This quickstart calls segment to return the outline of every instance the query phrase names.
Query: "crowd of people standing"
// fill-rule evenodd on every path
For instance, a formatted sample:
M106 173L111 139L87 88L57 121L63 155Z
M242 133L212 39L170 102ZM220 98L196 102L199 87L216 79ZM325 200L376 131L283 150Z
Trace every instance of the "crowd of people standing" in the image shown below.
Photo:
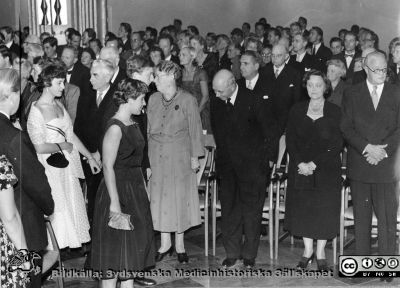
M132 31L130 23L121 23L117 35L108 31L102 44L93 28L88 28L81 33L71 27L65 31L66 45L58 45L58 40L50 34L34 35L13 30L9 26L0 28L0 179L1 197L0 205L1 253L11 255L22 248L42 254L47 245L44 215L51 221L60 248L87 248L86 267L103 273L101 279L103 287L115 287L119 279L122 287L133 287L134 283L150 286L156 281L145 278L125 278L110 276L106 271L141 271L153 267L167 255L175 252L180 263L190 262L184 244L184 231L201 224L196 174L200 166L199 160L204 154L204 134L213 134L216 144L216 167L222 215L221 228L226 257L222 263L224 268L232 268L242 259L245 267L251 270L256 264L261 228L261 217L271 169L281 150L287 149L289 166L284 229L304 240L304 252L296 267L304 270L316 258L319 271L329 271L325 250L326 241L335 238L339 231L340 191L342 184L342 164L346 163L351 189L355 220L356 254L369 255L372 211L378 219L379 255L394 255L396 244L396 222L399 198L398 152L400 141L400 36L392 40L387 54L379 48L379 36L372 30L354 25L349 30L341 29L325 47L323 30L317 26L307 29L307 19L301 17L289 27L271 26L264 17L254 24L254 34L249 23L233 29L230 36L211 32L202 37L197 27L192 25L183 30L180 19L158 31L153 27L146 27L145 31ZM7 287L24 287L26 275L1 269ZM40 275L30 274L30 287L40 287ZM156 250L154 230L161 233L161 246ZM2 256L1 265L7 265L7 258ZM42 266L40 259L34 265Z

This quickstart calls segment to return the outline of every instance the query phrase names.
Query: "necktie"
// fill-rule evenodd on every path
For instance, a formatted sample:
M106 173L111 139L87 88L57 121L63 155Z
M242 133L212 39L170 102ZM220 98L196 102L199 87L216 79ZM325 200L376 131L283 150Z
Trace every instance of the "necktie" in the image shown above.
M71 75L72 74L72 70L67 70L67 75Z
M312 55L315 55L316 53L316 48L314 44L312 50Z
M98 91L97 94L96 102L97 106L98 107L99 107L102 100L102 92Z
M379 98L377 92L377 85L374 85L373 88L373 90L371 94L372 101L375 109L376 111L379 102Z
M278 78L279 74L279 70L277 67L275 70L275 78Z
M250 90L252 90L253 89L252 84L250 79L248 82L247 88Z
M228 98L226 103L227 105L227 107L232 108L233 108L233 103L231 102L231 98Z

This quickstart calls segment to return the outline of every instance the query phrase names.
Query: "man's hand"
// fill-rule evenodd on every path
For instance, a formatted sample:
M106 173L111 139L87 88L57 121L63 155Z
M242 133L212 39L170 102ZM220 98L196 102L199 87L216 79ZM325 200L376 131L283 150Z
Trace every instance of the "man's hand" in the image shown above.
M387 146L387 144L383 145L375 145L369 144L365 147L364 152L364 157L366 157L366 161L370 164L372 165L376 165L387 156L385 149Z
M305 163L303 162L299 164L298 165L298 173L305 176L308 176L313 174L313 170L312 170L310 165L307 164L309 163Z

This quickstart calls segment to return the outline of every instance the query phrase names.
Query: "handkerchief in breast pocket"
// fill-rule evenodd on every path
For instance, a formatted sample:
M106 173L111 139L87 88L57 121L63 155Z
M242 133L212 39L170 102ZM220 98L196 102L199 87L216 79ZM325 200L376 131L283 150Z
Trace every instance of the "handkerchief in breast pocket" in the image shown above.
M264 95L263 98L264 99L269 99L269 96L268 95Z
M289 87L294 87L294 84L290 84Z

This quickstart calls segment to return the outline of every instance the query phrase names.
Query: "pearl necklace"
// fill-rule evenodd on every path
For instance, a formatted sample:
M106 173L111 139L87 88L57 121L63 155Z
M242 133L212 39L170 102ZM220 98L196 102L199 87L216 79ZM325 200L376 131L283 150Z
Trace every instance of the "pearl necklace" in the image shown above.
M162 97L162 103L165 108L167 108L172 104L178 93L178 89L173 96L169 100L165 99L164 95L162 94L161 93Z

